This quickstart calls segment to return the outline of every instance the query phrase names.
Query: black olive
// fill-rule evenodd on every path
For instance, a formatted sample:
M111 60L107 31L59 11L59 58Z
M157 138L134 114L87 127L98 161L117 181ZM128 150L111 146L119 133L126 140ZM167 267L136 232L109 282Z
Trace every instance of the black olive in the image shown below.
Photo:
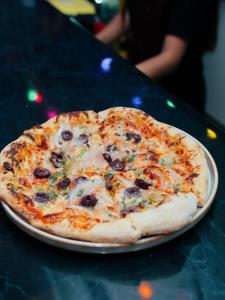
M83 197L82 197L80 201L80 205L84 207L91 207L91 208L95 207L98 201L98 199L93 195L87 195Z
M107 152L111 152L112 151L113 152L117 150L117 149L116 145L111 144L107 146L106 149Z
M70 182L71 182L69 178L66 178L64 179L58 183L57 184L57 188L60 189L65 189L69 186Z
M137 187L141 189L147 190L151 184L141 179L136 179L135 182L134 182Z
M130 213L135 212L135 209L133 208L124 208L126 209L122 209L120 212L120 216L124 218Z
M63 158L63 153L60 153L52 152L52 156L51 156L50 160L54 166L55 168L59 168L63 166L63 162L64 156Z
M103 156L105 160L109 163L113 162L112 161L112 160L111 156L107 153L103 153Z
M87 177L81 176L78 177L72 180L73 185L74 184L78 184L82 182L87 180Z
M111 174L104 177L105 182L105 186L107 190L111 191L113 188L113 186L111 182L113 178L113 174Z
M45 168L41 167L38 167L34 169L33 174L35 177L39 179L48 178L51 174L49 170Z
M85 134L81 134L79 137L79 141L83 144L87 144L89 140L88 136Z
M125 168L125 164L124 162L119 160L120 159L117 159L113 161L110 163L111 168L116 171L123 171Z
M141 136L138 134L127 132L129 133L126 133L127 140L131 140L133 143L138 144L141 140Z
M45 203L51 200L50 196L49 195L49 194L43 192L39 192L35 194L34 199L35 201L41 203Z
M10 171L13 172L14 171L12 166L9 164L11 163L5 162L4 161L3 166L6 171Z
M130 196L137 196L141 193L140 192L139 188L135 187L131 187L126 189L126 194Z
M73 136L73 133L72 132L68 130L64 130L61 134L62 138L64 141L68 141L72 140Z

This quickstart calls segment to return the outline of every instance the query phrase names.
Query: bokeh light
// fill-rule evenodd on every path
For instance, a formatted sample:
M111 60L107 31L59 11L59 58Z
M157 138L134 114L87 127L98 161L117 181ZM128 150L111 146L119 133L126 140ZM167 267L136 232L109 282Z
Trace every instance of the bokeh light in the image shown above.
M169 106L171 108L175 109L176 107L174 103L170 100L168 99L166 102L167 106Z
M49 110L48 112L47 110L47 115L48 119L55 117L57 114L58 113L54 110Z
M105 73L107 73L111 71L112 64L113 60L111 57L107 57L103 59L102 60L100 64L101 70Z
M208 128L207 131L207 137L210 139L217 139L217 137L218 137L216 132L211 129Z
M131 100L132 103L135 108L140 108L143 102L143 99L139 96L134 96Z
M34 88L30 88L29 90L28 88L27 95L27 100L31 102L41 103L43 99L43 98L42 94L35 89Z
M146 281L142 281L138 287L138 293L141 299L144 300L148 300L152 298L153 296L153 289L150 284L150 283Z
M100 4L104 1L102 0L96 0L94 1L98 4Z

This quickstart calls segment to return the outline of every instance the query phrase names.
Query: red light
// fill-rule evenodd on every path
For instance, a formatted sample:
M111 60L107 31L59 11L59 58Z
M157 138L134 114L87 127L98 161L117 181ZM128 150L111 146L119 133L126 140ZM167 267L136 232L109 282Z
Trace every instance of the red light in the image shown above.
M43 100L43 96L39 93L37 93L35 101L37 103L41 103Z

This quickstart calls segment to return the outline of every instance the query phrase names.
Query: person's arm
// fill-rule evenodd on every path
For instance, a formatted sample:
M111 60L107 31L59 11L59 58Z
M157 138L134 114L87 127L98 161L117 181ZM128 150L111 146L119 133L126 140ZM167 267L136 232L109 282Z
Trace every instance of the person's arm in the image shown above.
M117 39L118 38L128 29L129 25L129 16L127 12L124 17L120 11L105 28L99 32L96 36L97 39L106 44L110 43Z
M146 60L136 65L137 68L142 72L153 79L158 79L173 72L178 66L185 54L188 46L188 42L187 41L176 36L171 35L167 35L164 40L162 50L160 54L152 58Z

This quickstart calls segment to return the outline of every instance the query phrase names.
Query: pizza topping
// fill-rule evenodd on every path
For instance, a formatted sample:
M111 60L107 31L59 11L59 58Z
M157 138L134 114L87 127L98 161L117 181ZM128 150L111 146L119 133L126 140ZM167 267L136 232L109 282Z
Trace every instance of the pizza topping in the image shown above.
M33 174L35 177L39 179L48 178L51 174L49 170L43 167L38 167L34 169Z
M63 140L66 141L71 141L73 137L73 133L72 132L68 130L64 130L61 134Z
M150 152L150 156L149 159L153 162L157 163L158 161L158 154L151 150Z
M71 182L69 178L66 178L64 179L58 183L57 184L57 188L61 190L64 189L66 189L69 185Z
M49 195L49 194L42 192L37 192L34 197L34 199L36 202L43 203L49 202L51 199Z
M72 183L76 185L82 182L87 180L87 177L84 176L80 176L72 180Z
M57 168L61 168L63 166L64 162L64 160L63 153L60 153L52 152L52 156L51 156L50 160L56 169Z
M178 193L180 189L180 184L178 183L173 186L173 191L174 193Z
M3 166L6 171L9 171L14 172L13 167L9 164L11 163L5 162L4 161Z
M139 196L140 194L140 192L139 188L135 187L131 187L126 189L126 194L129 196Z
M107 146L106 149L107 152L113 152L117 150L118 150L116 146L116 145L111 144Z
M112 182L111 182L113 178L113 174L109 173L107 173L104 177L105 182L105 186L108 191L109 189L109 191L113 189L113 187Z
M186 179L189 183L193 184L193 179L199 176L200 175L196 173L192 173L191 175L186 178Z
M125 208L120 211L120 216L124 218L129 214L135 212L135 208Z
M26 205L33 206L34 205L32 200L29 196L25 195L23 195L24 204Z
M93 195L85 195L87 196L82 197L80 201L80 205L84 207L91 207L91 208L95 207L98 201L96 197Z
M111 156L107 153L103 153L103 156L105 160L109 163L113 162L112 161L112 160Z
M145 181L141 179L136 179L135 182L134 182L137 187L144 190L147 190L151 185L152 184L148 183Z
M138 134L133 133L131 132L127 132L126 135L127 140L131 140L133 143L138 144L141 140L141 136Z
M81 134L79 137L79 141L83 144L87 144L89 140L88 136L85 134Z
M35 140L34 136L32 135L33 134L28 131L24 132L23 135L27 137L32 141L34 142Z
M115 171L123 171L125 168L125 163L122 161L118 159L115 160L110 163L111 168Z

